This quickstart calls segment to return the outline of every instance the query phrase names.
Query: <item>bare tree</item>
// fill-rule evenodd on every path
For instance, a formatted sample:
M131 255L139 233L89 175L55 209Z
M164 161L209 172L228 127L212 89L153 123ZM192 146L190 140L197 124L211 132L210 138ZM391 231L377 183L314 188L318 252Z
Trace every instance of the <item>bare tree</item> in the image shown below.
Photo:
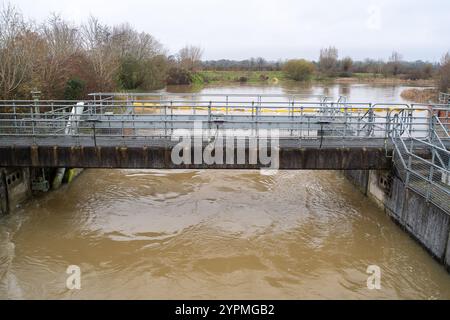
M390 57L389 60L387 67L391 74L395 76L399 74L400 74L402 61L403 58L401 54L395 51L394 51Z
M319 67L321 71L327 74L332 74L336 71L338 63L338 50L334 47L330 46L332 47L321 49L320 53L319 62Z
M139 33L128 24L123 24L113 28L112 33L112 44L114 52L118 55L119 58L132 57L137 60L142 61L145 59L150 59L164 53L162 45L150 34L143 32Z
M353 65L353 59L352 61L351 57L347 57L341 60L342 67L342 71L345 73L350 73Z
M52 15L47 22L41 26L41 46L39 46L36 55L38 60L36 63L38 70L36 73L37 80L43 92L47 98L53 98L61 95L65 88L66 84L70 77L71 58L81 52L81 39L79 30L65 21L59 15Z
M203 50L201 47L195 46L189 45L191 46L186 46L180 50L178 54L178 58L180 66L188 70L192 71L196 71L200 65L201 59L203 55Z
M267 63L265 59L261 57L259 57L256 59L256 63L257 65L258 71L263 71Z
M114 52L113 47L112 31L108 26L101 24L97 18L91 16L88 20L88 22L82 26L82 31L84 48L86 51L87 56L92 66L93 71L98 83L98 89L105 90L112 88L114 84L114 78L119 68L119 60L117 54Z
M9 4L0 9L0 96L4 99L10 98L19 88L23 84L30 79L33 67L33 51L38 38L25 21L19 11Z
M445 54L441 60L440 66L438 74L438 86L440 91L446 93L447 93L449 88L450 88L450 52L449 52Z

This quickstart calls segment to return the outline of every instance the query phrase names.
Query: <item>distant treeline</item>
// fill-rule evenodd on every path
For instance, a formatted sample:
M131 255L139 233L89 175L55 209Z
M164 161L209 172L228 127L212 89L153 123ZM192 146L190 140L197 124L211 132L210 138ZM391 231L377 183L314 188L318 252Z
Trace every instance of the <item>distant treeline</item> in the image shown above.
M361 73L372 74L376 76L400 76L401 78L413 80L422 79L431 79L435 73L439 70L440 64L421 61L407 62L409 61L389 61L366 59L363 61L354 61L348 57L341 60L337 60L333 63L331 68L321 68L320 60L310 62L315 66L315 70L321 71L328 76L350 76L355 73ZM228 60L227 59L202 61L201 66L202 70L217 71L282 71L287 61L267 61L262 58L252 58L245 60Z
M228 59L202 61L201 66L203 70L214 71L278 71L282 70L284 62L280 61L267 61L263 58L252 58L245 60L226 60Z
M450 66L450 54L445 54L440 62L414 61L405 61L400 53L395 52L386 60L376 60L368 58L362 61L355 61L350 57L339 58L338 50L334 47L321 49L318 61L309 61L302 59L298 59L283 61L268 61L261 57L238 61L239 60L216 60L202 61L201 68L205 70L224 71L284 71L288 77L294 80L303 81L316 76L316 78L331 77L351 77L355 74L366 74L373 77L393 77L405 80L422 80L436 79L438 85L441 91L445 91L449 88Z

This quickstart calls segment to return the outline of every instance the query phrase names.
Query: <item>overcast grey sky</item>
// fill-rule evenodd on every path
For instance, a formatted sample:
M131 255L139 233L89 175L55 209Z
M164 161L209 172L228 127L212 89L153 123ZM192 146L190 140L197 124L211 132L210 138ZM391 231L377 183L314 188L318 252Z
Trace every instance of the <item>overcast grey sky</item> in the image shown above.
M51 12L59 13L67 19L77 23L85 21L90 14L100 18L104 23L113 24L128 22L139 30L151 33L171 52L176 52L186 44L200 45L205 49L204 59L242 59L259 56L272 60L300 57L316 60L321 47L333 45L339 49L341 56L349 55L356 59L362 59L366 57L386 59L393 50L399 51L408 60L422 60L438 61L445 52L450 50L450 0L251 0L50 0L14 0L10 2L17 6L26 16L42 22Z

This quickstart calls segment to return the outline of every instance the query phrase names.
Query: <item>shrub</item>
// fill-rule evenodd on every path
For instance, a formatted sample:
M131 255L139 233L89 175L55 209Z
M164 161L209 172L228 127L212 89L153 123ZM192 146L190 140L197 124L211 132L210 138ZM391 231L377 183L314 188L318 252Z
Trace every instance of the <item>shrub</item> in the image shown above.
M310 62L303 59L299 59L301 60L289 60L284 66L283 71L286 73L287 77L296 81L305 81L310 80L315 70L315 68L314 64Z
M164 57L158 56L147 59L139 59L129 56L127 56L121 60L118 78L121 87L126 90L134 90L138 89L143 90L149 90L158 89L164 86L166 70L166 61Z
M439 70L438 74L438 78L437 85L438 87L441 92L447 93L449 88L450 88L450 53L447 53L442 59Z
M192 84L194 79L193 78L192 73L185 69L184 68L172 67L173 68L169 69L167 80L167 84L170 85L188 85Z
M191 73L192 84L197 85L203 85L205 83L204 79L200 74L196 73Z
M67 81L66 86L64 93L64 98L67 100L75 100L82 99L84 95L85 91L86 84L83 80L76 78L74 78Z
M127 57L121 60L120 69L118 77L120 83L123 89L132 90L136 89L142 85L143 81L142 66L139 60L135 58L131 57Z

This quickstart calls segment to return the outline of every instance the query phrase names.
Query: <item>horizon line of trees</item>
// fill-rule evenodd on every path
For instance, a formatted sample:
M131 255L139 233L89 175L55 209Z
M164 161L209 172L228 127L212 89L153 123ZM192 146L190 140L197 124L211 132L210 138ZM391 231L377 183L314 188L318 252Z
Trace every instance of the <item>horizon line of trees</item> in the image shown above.
M398 76L408 80L427 79L431 79L434 73L439 70L441 63L431 63L423 60L411 61L406 61L402 59L400 53L394 52L388 60L367 58L359 61L347 56L341 59L338 58L337 49L331 48L322 49L318 61L309 61L305 59L300 59L310 62L315 68L315 70L325 76L334 77L339 76L343 77L350 76L355 73L364 73L385 76ZM268 61L260 57L241 60L230 60L226 59L201 61L202 70L213 71L283 71L286 64L290 61L299 59L292 59L273 61Z
M406 80L426 80L435 79L439 90L443 92L447 92L450 85L450 53L446 53L442 58L440 62L432 63L420 60L414 61L405 61L400 53L394 51L387 61L380 59L377 60L368 58L362 61L355 61L349 56L339 59L338 50L334 47L329 47L321 50L318 61L310 61L303 59L294 59L282 61L268 61L261 57L244 60L210 60L202 62L202 70L229 71L284 71L289 78L298 81L305 81L311 79L315 74L318 78L325 77L350 77L355 74L372 74L373 77L394 77Z

